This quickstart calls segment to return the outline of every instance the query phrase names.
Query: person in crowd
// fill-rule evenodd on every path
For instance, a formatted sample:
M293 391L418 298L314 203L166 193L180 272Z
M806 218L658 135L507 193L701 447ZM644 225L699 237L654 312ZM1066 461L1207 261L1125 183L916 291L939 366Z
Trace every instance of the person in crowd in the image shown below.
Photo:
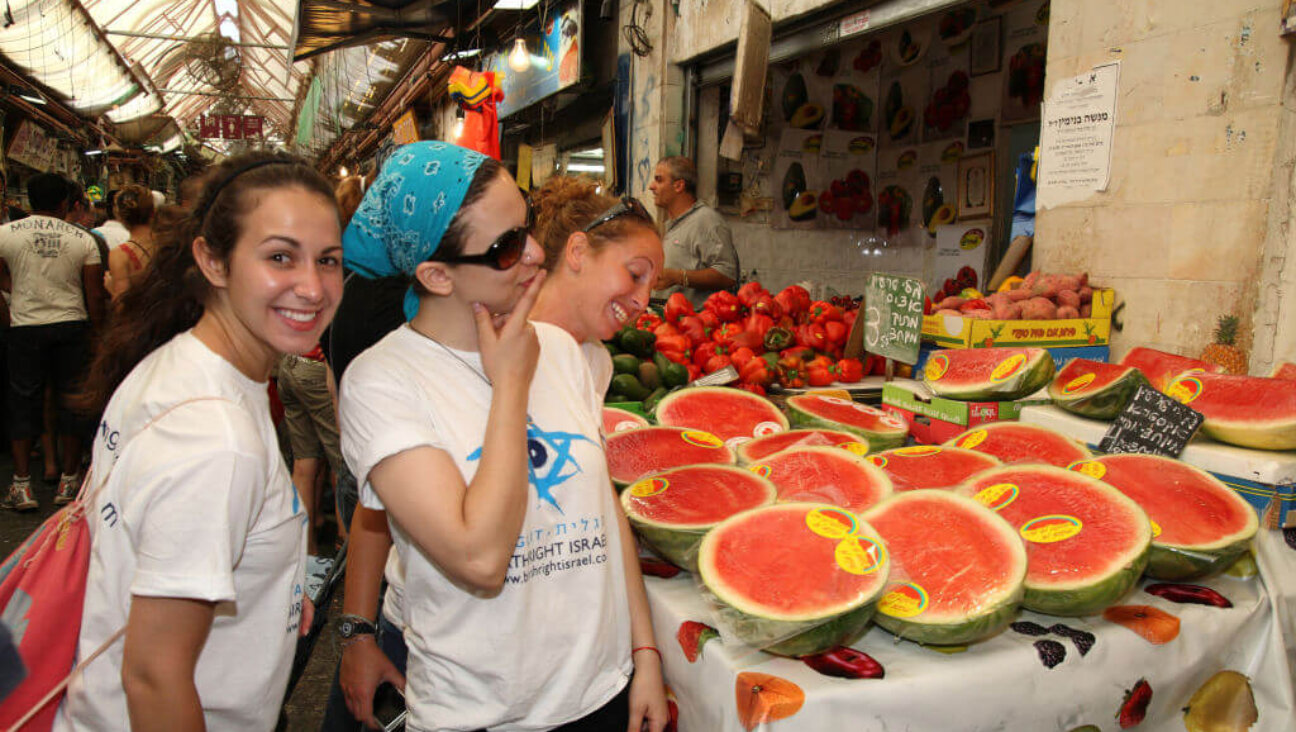
M4 171L0 169L0 224L9 223L7 177Z
M120 219L116 209L116 199L121 189L114 189L109 191L106 200L106 209L109 217L103 224L95 229L96 233L102 236L108 244L110 251L130 238L130 231Z
M345 177L335 188L335 195L341 215L348 221L358 207L364 195L363 180L359 175Z
M101 262L108 262L109 247L103 235L94 231L95 223L95 208L86 195L84 188L76 181L68 180L68 210L64 220L93 235L100 254Z
M697 175L693 161L683 156L666 157L656 165L649 188L657 206L664 208L668 217L664 232L665 265L656 282L656 296L667 297L675 291L683 292L695 306L699 307L712 292L735 287L739 274L739 261L729 228L721 215L696 197Z
M340 387L343 452L360 482L366 507L388 510L403 584L398 609L409 651L407 701L412 729L476 729L507 725L535 729L662 729L667 719L661 672L634 548L608 480L599 431L600 405L578 343L565 330L546 323L527 320L544 280L542 250L528 234L528 206L509 175L492 159L446 143L424 142L396 149L370 188L344 237L353 269L374 276L402 274L413 279L418 314L353 361ZM578 611L585 621L569 622Z
M54 503L66 503L74 497L79 487L81 435L88 432L78 414L66 403L87 363L91 327L99 324L103 317L102 266L95 240L89 233L63 220L67 209L67 182L58 175L42 173L28 180L28 197L34 211L31 217L0 226L0 257L4 265L0 286L11 293L7 351L14 476L0 506L21 511L38 507L31 486L30 462L33 439L41 433L43 396L47 381L61 405L57 427L61 442L62 472L55 492Z
M204 184L205 176L201 175L190 175L182 180L178 186L178 200L177 205L181 208L187 211L192 211L195 207L201 194Z
M545 251L545 268L549 274L532 311L531 319L560 326L579 342L590 367L595 398L601 399L612 376L611 359L601 341L611 337L623 324L636 318L646 307L653 282L662 266L662 244L649 213L636 200L600 195L595 181L573 176L555 176L534 194L534 235ZM344 640L337 681L326 717L325 730L355 730L359 725L355 718L372 722L370 702L379 683L402 683L406 650L399 638L400 619L391 612L399 604L400 570L393 566L387 573L395 585L388 596L397 598L378 616L381 579L391 543L384 512L359 506L353 521L345 589L343 629L353 637ZM369 618L378 618L376 636L355 631L374 627Z
M124 627L124 635L72 681L55 730L272 730L276 725L298 635L310 626L310 606L303 593L305 515L284 464L270 417L266 380L281 354L312 349L337 306L342 282L340 230L330 185L298 158L254 151L221 164L175 241L160 248L145 277L122 297L120 310L97 351L82 399L88 407L104 406L93 449L91 506L86 507L93 539L78 651L83 659Z
M115 301L132 286L141 280L156 251L155 235L153 226L155 211L153 198L149 190L141 186L129 185L120 190L116 198L117 218L127 227L129 238L112 249L108 261L108 272L105 277L105 288Z

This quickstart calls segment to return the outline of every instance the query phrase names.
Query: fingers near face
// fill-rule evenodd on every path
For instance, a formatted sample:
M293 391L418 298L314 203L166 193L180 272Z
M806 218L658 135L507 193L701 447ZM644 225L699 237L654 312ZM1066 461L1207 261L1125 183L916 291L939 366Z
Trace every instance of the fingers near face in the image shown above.
M528 236L522 258L518 264L506 270L496 270L488 266L466 265L454 267L456 290L470 301L482 302L493 315L510 313L539 271L544 259L543 250L533 237ZM511 229L526 225L528 217L527 204L510 175L502 174L489 185L484 195L462 213L467 228L462 255L484 254L500 236Z

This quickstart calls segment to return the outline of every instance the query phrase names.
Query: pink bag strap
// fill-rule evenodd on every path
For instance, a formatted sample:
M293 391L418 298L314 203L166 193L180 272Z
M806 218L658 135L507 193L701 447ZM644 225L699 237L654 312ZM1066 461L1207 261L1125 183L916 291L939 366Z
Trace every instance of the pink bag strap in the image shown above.
M70 672L5 732L17 732L47 705L62 694L73 680L92 662L105 652L118 640L124 636L127 628L123 625L90 654L84 659L80 660ZM111 466L103 479L89 496L85 495L92 481L93 463L83 480L76 499L68 508L70 515L82 516L87 506L92 505L94 500L106 486L112 471ZM201 401L229 401L227 398L214 397L196 397L178 402L152 417L133 437L141 434L173 411L182 406Z

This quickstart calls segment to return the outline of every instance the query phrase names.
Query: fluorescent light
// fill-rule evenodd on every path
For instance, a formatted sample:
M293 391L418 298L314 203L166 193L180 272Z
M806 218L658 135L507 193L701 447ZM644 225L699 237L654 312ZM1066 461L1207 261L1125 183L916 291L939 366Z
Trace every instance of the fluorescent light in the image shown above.
M468 49L466 50L458 51L450 54L444 57L444 60L449 61L455 61L474 57L480 55L481 51L480 49Z
M497 10L527 10L537 5L540 0L498 0L493 7Z
M87 156L95 156L103 154L105 152L101 149L94 149L90 150L87 150L83 153Z
M567 169L569 171L582 172L596 172L600 173L605 172L606 169L604 165L599 165L573 162L568 164Z
M47 103L44 97L34 92L18 92L17 96L21 99L34 104L44 105Z

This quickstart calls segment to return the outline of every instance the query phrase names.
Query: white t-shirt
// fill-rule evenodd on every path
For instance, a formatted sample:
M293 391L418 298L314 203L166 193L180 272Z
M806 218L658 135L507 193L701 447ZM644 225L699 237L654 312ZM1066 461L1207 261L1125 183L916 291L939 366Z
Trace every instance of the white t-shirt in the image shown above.
M581 348L591 374L591 382L590 387L595 411L601 414L603 398L610 384L614 370L612 359L610 354L602 342L595 340L582 343Z
M306 517L282 459L270 417L266 384L251 380L189 333L182 333L144 359L113 393L95 437L92 470L101 477L109 470L107 483L87 512L93 539L78 654L85 657L126 623L132 596L189 598L217 603L215 618L194 672L208 730L270 730L275 727L297 640L301 611ZM55 730L124 730L130 727L121 677L123 642L119 640L72 684ZM143 425L175 405L145 431Z
M541 730L578 719L608 703L627 683L631 669L629 610L616 509L599 435L600 414L591 408L589 373L582 352L570 335L553 325L535 323L541 354L529 395L531 476L528 509L503 589L495 598L478 598L453 583L409 539L394 516L389 524L404 568L403 618L409 655L406 697L412 730ZM384 509L368 480L369 471L385 457L425 445L447 452L468 482L477 468L491 397L477 352L450 351L406 326L392 332L354 361L345 374L340 408L343 454L361 484L361 499L369 508ZM428 476L427 490L437 490L436 476Z
M114 219L109 219L101 226L93 230L103 236L110 250L129 240L130 238L130 231L120 222Z
M101 264L99 251L94 238L89 232L60 219L41 215L32 216L0 226L0 256L8 266L12 279L11 324L15 326L43 325L72 321L85 321L88 316L84 301L83 266Z

